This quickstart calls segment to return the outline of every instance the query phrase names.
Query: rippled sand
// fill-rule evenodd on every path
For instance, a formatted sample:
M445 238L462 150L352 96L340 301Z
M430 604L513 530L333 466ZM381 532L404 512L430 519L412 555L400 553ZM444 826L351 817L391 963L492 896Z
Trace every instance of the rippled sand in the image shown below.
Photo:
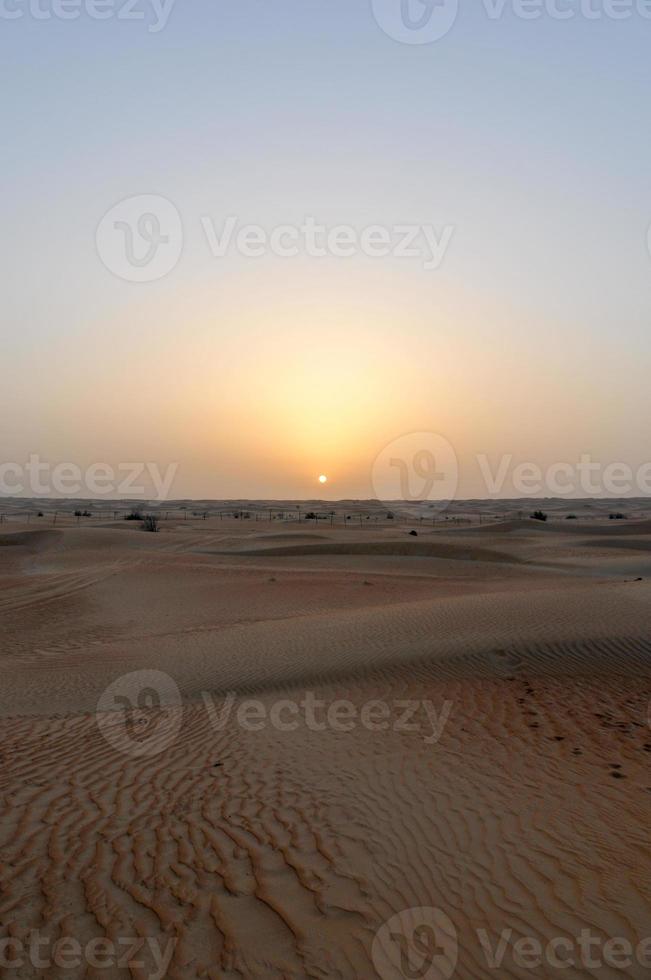
M506 928L512 937L577 937L583 929L636 943L651 933L649 881L651 592L651 526L519 522L452 530L398 524L351 529L211 520L166 523L156 536L131 525L65 522L39 530L14 522L0 527L2 798L1 935L26 938L32 928L51 938L140 937L173 942L168 977L384 977L370 951L381 923L405 909L437 907L450 917L458 944L457 978L557 976L548 962L535 970L519 965L508 951L499 969L490 969L476 930L484 928L495 946ZM142 966L57 968L45 972L56 977L151 977L154 963L145 949ZM646 977L650 969L634 961L627 969L583 966L565 976ZM107 710L106 687L118 682L137 706L126 715ZM166 673L175 683L161 688L159 674L138 675L131 689L121 676L147 670ZM252 699L257 728L236 721ZM44 975L29 963L7 976ZM157 696L137 699L145 675ZM324 703L312 718L302 706L309 699ZM450 976L440 964L430 976Z

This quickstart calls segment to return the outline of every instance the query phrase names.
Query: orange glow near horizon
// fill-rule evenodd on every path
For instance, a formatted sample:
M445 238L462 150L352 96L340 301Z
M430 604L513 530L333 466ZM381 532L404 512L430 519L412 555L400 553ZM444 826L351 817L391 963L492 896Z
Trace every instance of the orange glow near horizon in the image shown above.
M527 342L516 331L510 351L494 343L489 328L497 313L484 308L480 324L456 293L457 316L441 302L436 312L426 314L414 303L407 309L377 288L372 309L345 299L335 303L312 281L314 299L293 308L273 295L255 296L249 306L237 306L197 293L191 304L186 293L175 293L166 307L152 305L122 322L106 315L116 340L96 366L92 347L76 346L73 357L63 346L57 377L57 393L47 401L48 437L34 447L45 457L88 465L151 459L162 465L179 463L173 492L176 497L286 499L372 497L372 462L389 443L406 433L428 431L442 434L459 454L462 496L486 496L486 487L477 477L476 454L512 454L516 462L575 458L582 451L606 451L585 437L592 429L597 380L577 382L565 346L552 347L546 357L550 375L540 376ZM139 358L124 358L124 346L135 329L143 330L141 319L151 325L151 351L145 373ZM44 401L38 389L24 425L43 432ZM546 426L541 430L539 404L547 404ZM600 432L608 433L614 421L606 419Z

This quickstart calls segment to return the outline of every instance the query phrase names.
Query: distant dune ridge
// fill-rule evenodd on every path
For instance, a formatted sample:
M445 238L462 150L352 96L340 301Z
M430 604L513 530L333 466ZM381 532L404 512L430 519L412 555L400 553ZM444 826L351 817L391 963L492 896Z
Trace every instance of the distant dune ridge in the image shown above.
M0 559L2 784L0 937L26 938L33 928L54 939L138 936L173 943L167 976L174 978L349 978L378 976L372 942L382 923L405 908L434 907L449 915L459 943L455 979L556 976L550 965L526 970L508 951L499 969L490 969L476 931L483 927L495 946L503 929L544 942L588 928L603 939L623 937L634 944L651 934L648 881L651 735L651 501L456 502L445 517L428 514L427 504L360 502L178 502L162 504L159 534L122 519L128 502L81 502L93 516L75 519L79 502L9 501L1 504ZM105 690L126 673L162 671L174 681L160 704L144 698L115 726L139 745L158 732L163 751L139 757L112 742L111 713L95 716ZM301 703L312 698L328 706L346 701L347 724L314 727ZM52 976L142 978L152 974L153 962L145 949L146 967L50 971ZM576 976L646 978L649 969L636 961L626 969L581 967ZM262 705L259 731L239 725L236 712L252 698ZM410 729L396 724L405 703L417 704ZM274 713L298 724L287 731L269 722ZM305 521L305 513L332 511L336 518ZM527 517L538 506L550 514L546 524ZM28 962L18 976L41 976ZM370 717L389 721L386 727L368 727Z

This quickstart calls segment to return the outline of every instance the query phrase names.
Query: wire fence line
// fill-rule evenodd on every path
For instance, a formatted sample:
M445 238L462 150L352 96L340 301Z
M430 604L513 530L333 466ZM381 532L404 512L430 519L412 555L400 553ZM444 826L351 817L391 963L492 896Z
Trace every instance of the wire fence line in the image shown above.
M363 511L344 509L315 510L298 506L294 509L258 508L222 508L194 509L187 507L165 509L148 506L90 509L86 507L73 511L69 508L37 508L0 512L0 524L19 523L55 525L59 523L95 526L97 521L115 522L144 520L147 516L155 516L159 521L192 522L211 520L232 520L274 523L299 523L330 526L361 527L382 525L389 527L394 523L405 523L428 526L455 525L475 525L524 516L522 511L507 515L479 512L458 515L452 514L418 515L389 511Z

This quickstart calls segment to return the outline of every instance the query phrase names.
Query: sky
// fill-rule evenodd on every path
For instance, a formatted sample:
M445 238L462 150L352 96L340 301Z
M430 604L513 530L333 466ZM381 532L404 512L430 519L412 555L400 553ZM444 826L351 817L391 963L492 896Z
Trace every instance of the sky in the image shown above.
M0 456L0 492L32 490L20 471L30 459L87 468L149 461L176 470L170 495L176 498L366 498L391 494L378 470L405 450L408 468L431 436L452 449L458 469L457 496L489 496L479 459L548 467L589 458L638 468L651 458L648 430L651 284L651 138L646 109L651 88L651 7L640 0L561 0L424 4L418 0L226 0L120 0L3 0L0 4L1 164L2 357L0 363ZM509 477L494 495L518 496ZM426 495L414 472L413 495Z

